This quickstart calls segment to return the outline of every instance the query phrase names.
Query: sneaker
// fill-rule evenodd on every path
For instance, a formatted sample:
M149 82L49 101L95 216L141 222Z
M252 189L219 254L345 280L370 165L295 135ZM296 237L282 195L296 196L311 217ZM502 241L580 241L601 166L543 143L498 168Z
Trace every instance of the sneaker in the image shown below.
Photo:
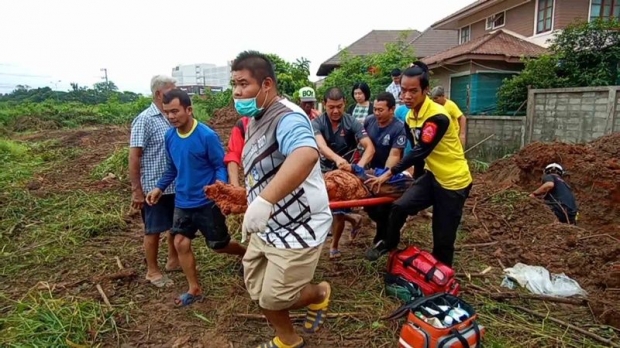
M389 252L389 251L386 247L384 241L378 241L380 242L376 243L374 247L368 250L365 254L365 258L369 261L375 261L379 259L380 257Z

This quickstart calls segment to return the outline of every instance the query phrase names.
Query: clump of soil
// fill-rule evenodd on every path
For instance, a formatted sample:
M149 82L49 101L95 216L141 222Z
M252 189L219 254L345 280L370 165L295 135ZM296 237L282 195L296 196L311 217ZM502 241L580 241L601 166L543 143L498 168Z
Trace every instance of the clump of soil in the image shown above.
M237 214L243 214L247 208L246 190L242 187L236 187L232 185L223 183L218 181L214 184L207 187L205 192L207 197L213 201L220 209L224 215Z

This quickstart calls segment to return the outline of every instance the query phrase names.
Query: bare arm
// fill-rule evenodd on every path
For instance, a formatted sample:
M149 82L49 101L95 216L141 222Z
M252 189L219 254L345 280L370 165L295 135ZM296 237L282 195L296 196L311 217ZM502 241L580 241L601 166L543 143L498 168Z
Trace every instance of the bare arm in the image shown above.
M229 178L229 183L236 187L240 187L239 172L239 165L235 162L229 162L227 165L228 176Z
M392 148L390 151L388 158L385 164L385 168L390 168L397 164L400 160L402 156L403 149L397 148Z
M322 135L317 133L315 136L319 150L321 154L322 155L328 159L336 163L338 163L338 161L342 159L339 155L330 149Z
M364 152L357 165L363 168L371 161L375 153L375 149L373 144L369 137L365 137L361 139L360 138L359 142L362 146L364 148Z
M463 115L462 115L458 118L459 128L460 132L459 137L461 140L463 146L465 146L466 141L467 127L467 120L465 116Z
M547 194L546 193L548 192L554 188L554 183L553 181L549 181L544 183L534 191L531 193L536 196Z
M141 180L141 175L140 168L141 158L143 154L143 149L140 147L131 147L129 153L129 175L131 183L132 191L142 191Z
M313 147L305 146L296 149L288 156L272 180L260 194L262 198L273 204L280 201L303 183L309 175L319 158L318 152Z

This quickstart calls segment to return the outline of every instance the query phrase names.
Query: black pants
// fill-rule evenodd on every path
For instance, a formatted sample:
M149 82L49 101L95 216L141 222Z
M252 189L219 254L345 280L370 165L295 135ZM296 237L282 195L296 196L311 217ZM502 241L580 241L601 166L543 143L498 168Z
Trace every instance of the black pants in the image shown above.
M385 233L384 243L389 250L396 248L400 241L400 234L408 216L413 215L433 205L432 229L433 237L433 248L432 253L435 258L448 266L452 266L457 230L461 220L463 207L471 188L471 184L462 190L447 190L438 183L431 172L426 172L397 200L392 204L388 220L388 226Z
M373 244L377 244L380 240L385 240L387 236L387 232L389 225L389 220L392 204L382 204L384 205L373 206L364 208L371 220L373 220L376 224L376 233L374 239Z
M574 225L576 225L576 213L574 213L570 212L566 206L562 205L554 204L548 204L554 214L558 218L559 222Z

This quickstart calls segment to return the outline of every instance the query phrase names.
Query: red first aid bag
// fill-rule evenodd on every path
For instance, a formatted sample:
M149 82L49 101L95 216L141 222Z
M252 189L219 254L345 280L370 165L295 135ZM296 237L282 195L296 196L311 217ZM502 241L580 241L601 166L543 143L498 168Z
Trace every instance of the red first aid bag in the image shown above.
M392 275L401 277L407 281L417 285L425 297L438 293L447 293L457 296L460 290L460 286L456 280L454 270L448 266L441 263L434 258L430 253L421 250L414 246L410 246L402 250L397 250L390 253L387 265L387 272Z

